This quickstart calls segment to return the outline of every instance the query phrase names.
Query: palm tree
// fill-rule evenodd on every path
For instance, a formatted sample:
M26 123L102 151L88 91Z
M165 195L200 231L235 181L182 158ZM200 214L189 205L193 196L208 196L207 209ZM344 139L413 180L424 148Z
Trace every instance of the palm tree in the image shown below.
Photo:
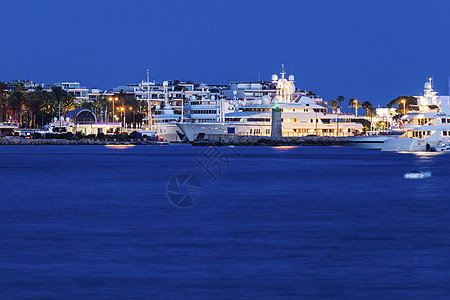
M329 106L332 110L332 113L335 113L335 108L336 110L339 106L339 102L336 100L332 100L329 102Z
M105 113L106 111L106 107L108 103L108 100L105 95L100 95L96 97L92 104L92 108L95 112L97 116L97 119L102 119L103 121L103 115L102 117L101 112Z
M339 95L336 100L337 101L339 102L338 110L340 110L337 112L340 112L341 107L342 107L341 103L345 100L345 97L341 95Z
M58 86L54 86L53 88L52 86L52 96L54 100L57 107L55 107L55 110L58 109L58 115L60 112L60 110L63 99L67 94L67 93L65 90ZM59 116L58 117L59 119Z
M63 108L65 112L63 113L64 115L68 113L70 111L75 108L74 96L70 94L66 94L61 100L62 100Z
M362 107L360 103L361 102L359 102L355 99L354 98L350 98L348 102L349 108L355 108L355 114L357 118L358 114L358 108L361 107Z
M372 124L373 118L376 114L376 110L372 104L372 103L368 101L364 101L361 105L362 108L366 110L365 116L370 117L371 119L371 131L372 129Z
M15 88L8 98L10 107L11 114L14 116L14 119L19 121L19 123L21 122L23 110L25 102L25 93L23 87L23 86L20 82Z
M8 95L7 90L7 86L5 82L0 81L0 121L5 121L7 112L7 99Z
M370 108L374 108L373 107L372 103L368 101L364 101L361 105L362 108L366 110L366 114L367 114L367 110Z
M31 115L31 127L35 129L36 121L36 116L40 113L42 109L45 105L45 101L46 93L47 92L43 91L42 87L38 86L35 91L28 93L26 99L26 104L25 104L28 110L30 111Z

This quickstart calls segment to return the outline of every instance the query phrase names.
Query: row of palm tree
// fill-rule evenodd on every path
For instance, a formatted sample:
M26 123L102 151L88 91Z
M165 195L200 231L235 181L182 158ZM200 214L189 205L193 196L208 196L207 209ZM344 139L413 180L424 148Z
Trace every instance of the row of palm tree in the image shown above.
M144 101L139 101L132 95L121 92L110 98L103 95L99 96L93 102L77 102L75 97L60 87L56 86L52 87L51 91L45 90L38 86L34 91L26 92L22 84L19 83L13 90L8 90L5 82L0 82L0 122L19 123L26 128L36 128L49 123L55 117L59 115L63 116L68 112L74 109L83 108L90 110L97 115L97 119L104 122L113 120L113 107L117 110L114 114L117 122L117 115L125 115L128 123L140 123L143 117L147 112L147 103Z
M48 92L39 87L35 90L31 92L26 92L21 84L19 84L12 90L6 90L6 83L0 82L0 121L5 122L16 122L28 126L34 127L36 123L36 119L39 114L44 115L44 114L51 115L55 114L62 105L62 109L69 110L73 107L74 103L73 96L68 94L61 87L53 87L51 92Z
M350 98L348 102L348 106L356 109L361 108L365 110L365 116L370 117L376 116L375 115L375 108L372 103L368 101L360 102L353 98ZM332 110L333 114L334 112L340 113L341 111L342 106L342 102L344 102L345 98L344 96L340 95L335 99L329 101L328 105Z

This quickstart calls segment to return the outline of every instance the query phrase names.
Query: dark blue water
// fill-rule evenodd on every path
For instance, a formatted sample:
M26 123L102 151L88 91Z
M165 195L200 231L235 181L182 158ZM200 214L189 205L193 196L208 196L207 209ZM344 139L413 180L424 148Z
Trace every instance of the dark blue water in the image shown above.
M345 298L349 299L374 298L444 298L450 294L450 233L449 154L418 155L359 150L348 147L298 147L210 148L179 146L160 147L140 146L124 149L95 146L2 146L0 150L0 179L1 189L0 212L0 292L2 298L29 298L94 297L174 299L179 298L223 299L240 298ZM202 183L191 197L197 203L189 208L177 208L167 197L168 183L174 175L187 172ZM404 180L403 174L412 169L430 170L434 176L421 180ZM184 186L179 194L193 192Z

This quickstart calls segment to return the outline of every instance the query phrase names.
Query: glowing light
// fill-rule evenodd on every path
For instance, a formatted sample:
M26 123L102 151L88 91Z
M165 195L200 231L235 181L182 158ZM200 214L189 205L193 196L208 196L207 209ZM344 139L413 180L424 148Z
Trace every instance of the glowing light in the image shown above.
M275 146L270 148L275 149L279 151L286 151L296 148L300 147L298 146Z
M132 144L123 144L119 145L113 144L109 144L111 145L105 145L106 148L121 149L125 149L136 146Z

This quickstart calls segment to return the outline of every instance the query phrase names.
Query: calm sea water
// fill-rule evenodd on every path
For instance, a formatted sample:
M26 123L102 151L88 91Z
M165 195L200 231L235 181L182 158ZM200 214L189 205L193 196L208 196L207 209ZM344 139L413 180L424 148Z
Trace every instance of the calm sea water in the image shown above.
M0 292L2 298L30 298L93 297L174 299L179 298L225 299L238 298L350 298L443 298L450 295L450 198L449 193L450 171L448 154L421 155L358 150L350 147L293 147L207 148L175 145L162 147L138 146L124 149L99 146L0 146L0 180L1 188L0 211ZM430 170L434 176L421 180L404 180L402 174L413 169ZM189 187L174 184L187 176L195 180ZM189 195L181 203L177 195Z

